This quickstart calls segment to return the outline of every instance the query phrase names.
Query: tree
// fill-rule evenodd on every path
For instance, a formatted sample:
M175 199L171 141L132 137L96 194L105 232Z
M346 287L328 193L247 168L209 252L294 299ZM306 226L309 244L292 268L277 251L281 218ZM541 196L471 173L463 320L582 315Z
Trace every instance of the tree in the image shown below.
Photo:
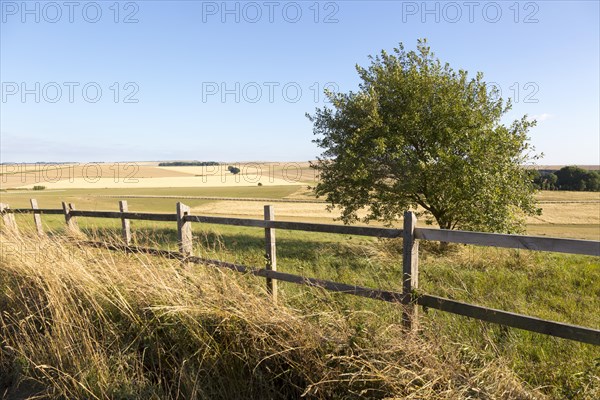
M555 173L558 179L557 182L558 187L562 190L583 191L600 191L600 174L596 171L588 171L576 166L565 166Z
M556 189L556 185L558 178L554 173L546 171L541 171L534 169L529 170L530 175L530 179L532 179L536 189L547 190L552 190Z
M586 184L586 171L576 166L567 166L562 168L554 173L558 176L557 184L561 190L567 190L580 191L585 190Z
M555 190L556 188L557 183L558 179L557 175L554 173L548 173L543 176L544 177L545 189L548 190Z
M239 173L240 173L241 170L238 167L228 166L228 171L235 175Z
M591 170L587 172L586 183L586 187L588 191L593 191L595 192L600 191L600 173L597 171L591 171Z
M384 51L378 56L369 58L371 63L367 68L356 67L361 81L358 92L340 93L325 92L333 108L317 109L314 115L306 114L313 124L313 132L319 137L313 141L324 151L312 166L319 170L321 179L315 188L316 196L326 196L330 208L340 207L343 222L381 220L390 224L401 216L404 210L419 206L428 223L436 222L442 228L505 232L522 231L524 216L539 213L534 200L534 185L523 165L535 158L528 143L527 130L536 124L525 116L506 127L499 120L511 107L510 99L506 104L484 81L481 73L470 79L466 70L455 71L435 58L425 40L419 40L416 51L406 52L402 43L391 55ZM359 212L365 209L366 215L359 217Z
M536 169L530 169L532 170L528 170L528 179L530 179L533 183L536 189L543 189L544 184L544 180L542 174Z

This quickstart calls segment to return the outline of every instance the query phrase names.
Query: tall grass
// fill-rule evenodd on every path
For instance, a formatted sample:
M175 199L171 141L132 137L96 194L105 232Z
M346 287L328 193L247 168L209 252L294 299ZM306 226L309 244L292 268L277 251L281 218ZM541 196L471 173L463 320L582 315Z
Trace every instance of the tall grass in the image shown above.
M421 334L410 333L368 308L348 309L337 297L315 289L299 291L281 305L274 305L263 290L264 280L208 267L184 265L177 261L148 255L122 253L79 246L71 238L16 236L4 233L0 236L2 248L0 264L0 396L7 399L37 396L41 398L130 399L225 399L342 398L447 398L544 398L542 394L519 381L503 359L483 359L465 349L465 345L435 331L424 320Z

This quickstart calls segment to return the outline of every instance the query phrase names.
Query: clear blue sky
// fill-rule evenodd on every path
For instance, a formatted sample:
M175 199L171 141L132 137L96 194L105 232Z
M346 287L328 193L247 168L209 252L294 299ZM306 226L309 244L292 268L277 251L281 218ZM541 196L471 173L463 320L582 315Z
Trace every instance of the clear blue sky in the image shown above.
M161 1L120 2L116 8L113 1L29 2L2 0L0 79L2 83L1 115L1 162L70 161L117 161L187 159L227 161L257 160L296 161L314 159L320 151L312 142L312 127L304 114L324 105L322 90L328 82L343 91L356 90L359 83L354 64L367 65L367 56L402 43L411 50L419 38L427 38L436 55L456 68L483 72L486 80L498 83L504 98L512 97L515 105L506 122L526 114L537 117L539 125L531 131L532 144L545 155L540 164L600 164L599 1L545 1L523 2L507 1L442 2L378 1L296 2L235 2Z

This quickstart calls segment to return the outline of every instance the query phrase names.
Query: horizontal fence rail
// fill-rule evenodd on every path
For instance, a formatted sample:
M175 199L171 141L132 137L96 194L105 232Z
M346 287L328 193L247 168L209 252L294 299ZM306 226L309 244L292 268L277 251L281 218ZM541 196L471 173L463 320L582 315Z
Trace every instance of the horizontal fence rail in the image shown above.
M417 228L414 235L417 239L434 241L447 242L485 246L532 250L596 256L600 256L600 242L587 240L555 238L547 237L502 234L447 230L423 228Z
M365 227L341 225L323 224L296 222L262 220L239 218L216 217L210 216L196 216L190 215L183 218L187 221L240 226L292 230L296 230L312 232L333 233L375 237L388 238L402 237L402 230L385 228Z
M132 219L137 220L158 221L173 222L177 221L177 217L175 214L157 213L120 212L116 211L90 211L74 210L69 213L73 216L98 218Z
M68 228L78 230L77 217L121 219L124 244L113 244L80 240L78 243L115 250L131 252L143 252L180 260L184 262L224 268L265 278L267 282L267 289L275 302L277 295L277 287L274 280L321 288L325 290L404 305L403 320L408 329L416 326L417 314L416 305L534 332L596 345L600 345L600 330L562 323L471 304L418 292L418 241L422 240L563 253L593 256L600 256L600 242L585 240L446 230L416 227L416 218L412 212L405 213L404 229L400 229L279 221L274 220L272 206L265 206L265 219L252 219L191 215L189 207L177 202L177 213L142 213L128 211L126 200L118 202L120 211L94 211L78 210L70 203L63 203L63 209L39 209L35 200L31 199L32 208L11 209L5 204L0 204L0 211L5 227L19 233L13 214L33 214L38 234L43 235L40 215L63 214ZM276 264L275 229L294 230L386 238L403 238L403 273L402 292L389 291L301 276L277 271ZM261 228L265 230L266 252L266 268L257 268L193 256L191 222ZM177 222L179 251L173 251L141 247L129 244L132 239L129 220Z
M562 323L555 322L505 311L465 303L440 297L428 295L421 295L416 298L416 303L422 306L490 322L530 331L544 334L578 341L591 344L600 345L600 330Z
M3 210L3 213L26 214L49 214L49 215L53 214L57 215L59 214L61 215L65 212L61 209L42 209L38 208L34 209L25 209L19 208L21 209L7 209Z

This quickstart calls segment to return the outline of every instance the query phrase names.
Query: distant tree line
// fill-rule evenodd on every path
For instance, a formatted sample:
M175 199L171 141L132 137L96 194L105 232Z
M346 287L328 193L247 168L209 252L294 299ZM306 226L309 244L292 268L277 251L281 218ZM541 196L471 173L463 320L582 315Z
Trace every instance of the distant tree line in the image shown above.
M211 161L177 161L175 162L162 162L157 165L160 166L216 166L221 164L219 162Z
M566 166L557 171L541 170L531 170L533 183L538 189L547 190L589 191L600 191L600 173L597 171L587 170L574 166Z

